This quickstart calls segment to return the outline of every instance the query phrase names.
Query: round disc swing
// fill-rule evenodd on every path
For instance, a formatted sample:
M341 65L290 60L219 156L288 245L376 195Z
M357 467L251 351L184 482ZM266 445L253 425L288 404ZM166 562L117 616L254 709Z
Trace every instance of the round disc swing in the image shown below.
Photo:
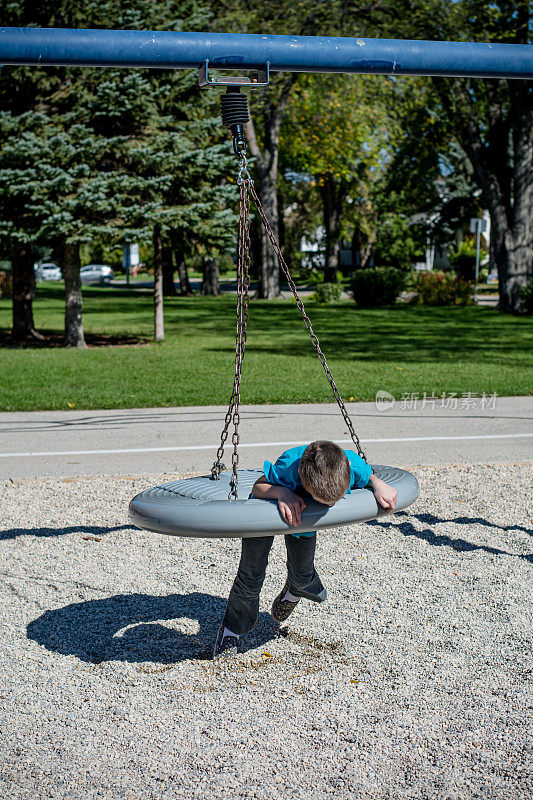
M249 119L246 96L240 93L239 85L250 84L249 79L208 80L206 64L200 72L206 86L213 83L228 86L227 93L221 96L222 120L232 133L234 151L238 160L238 183L240 192L237 275L236 339L234 384L216 457L210 475L173 481L146 490L136 495L129 504L129 518L137 527L167 535L210 538L243 538L321 530L367 521L389 513L379 505L371 489L354 489L331 507L306 499L306 507L301 514L301 526L295 527L285 522L278 510L277 501L256 499L251 496L252 487L263 471L258 469L238 470L240 386L247 334L250 278L250 199L254 204L294 297L358 454L367 460L296 287L256 192L247 165L243 126ZM396 467L371 464L373 473L397 490L396 513L414 502L419 494L419 484L412 474ZM230 425L233 425L232 440L232 469L227 471L222 462Z

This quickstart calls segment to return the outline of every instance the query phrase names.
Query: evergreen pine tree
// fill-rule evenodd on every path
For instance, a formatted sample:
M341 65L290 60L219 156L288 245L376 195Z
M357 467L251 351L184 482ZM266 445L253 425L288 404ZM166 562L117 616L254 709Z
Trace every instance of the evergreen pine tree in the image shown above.
M62 253L66 295L65 330L67 345L84 346L78 247L84 243L160 242L167 251L170 246L180 253L178 264L196 248L208 259L232 245L236 221L233 207L237 196L235 184L224 178L231 171L232 153L219 120L216 92L200 93L196 73L174 70L106 69L18 67L4 71L0 85L0 132L3 144L0 156L0 205L4 212L0 230L0 244L5 248L21 242L26 249L47 243ZM207 11L194 0L181 4L179 19L172 3L165 0L134 0L127 8L102 0L87 13L67 1L54 5L46 0L37 9L24 2L11 4L5 19L12 24L51 26L184 29L205 27Z

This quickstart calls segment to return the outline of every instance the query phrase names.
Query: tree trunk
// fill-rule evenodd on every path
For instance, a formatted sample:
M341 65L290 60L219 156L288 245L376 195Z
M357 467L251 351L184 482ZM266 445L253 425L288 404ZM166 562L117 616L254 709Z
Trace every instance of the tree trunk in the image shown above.
M184 256L184 252L180 246L175 249L175 257L178 273L180 284L180 294L183 296L192 296L192 290L189 279Z
M250 245L251 259L251 276L253 281L259 281L261 272L261 243L262 233L261 231L262 225L258 215L256 214L251 218L250 233L250 237L251 241Z
M297 78L297 73L290 73L279 85L279 91L270 93L263 112L263 130L264 150L260 151L253 122L247 123L246 130L247 140L251 153L255 160L255 168L259 179L257 191L266 216L272 228L275 238L279 240L277 184L279 140L281 122L287 105L291 89ZM279 265L263 227L261 233L261 262L259 272L260 282L258 296L269 300L280 295Z
M325 259L324 282L337 282L337 271L339 267L340 229L342 214L342 206L346 192L341 182L337 183L335 177L329 172L316 177L320 187L323 209L323 223L325 231Z
M533 277L533 93L527 80L507 81L510 103L508 118L504 127L505 137L505 147L486 148L487 161L491 168L493 183L501 176L502 152L506 153L507 174L512 176L507 198L502 191L492 194L492 210L483 189L483 184L488 187L488 182L482 179L482 191L491 215L491 228L495 224L495 256L498 269L500 298L498 307L505 312L519 313L523 311L521 291ZM520 0L516 5L516 16L515 43L526 44L530 42L531 4L526 0ZM500 178L498 188L507 188L507 183Z
M486 118L479 119L473 114L468 85L458 81L450 83L441 81L434 82L449 119L455 127L459 140L473 167L474 175L491 218L491 242L498 271L500 298L499 309L506 312L519 313L522 309L520 292L533 275L533 96L526 81L493 82L486 86L494 92L489 95L491 103ZM496 92L504 85L508 91L509 107L504 109L501 95Z
M84 337L82 314L82 290L80 274L80 262L79 245L75 243L64 243L63 250L63 273L65 284L65 343L66 347L87 348Z
M271 299L280 296L280 289L279 266L264 228L261 232L261 251L259 297L267 299ZM260 182L259 196L266 216L270 223L276 240L279 236L278 223L278 208L276 188L277 166L274 174L270 170Z
M211 258L205 260L203 266L203 278L201 290L201 294L203 295L220 296L219 280L219 258Z
M360 255L360 265L362 269L365 269L373 266L373 249L375 242L377 238L377 230L373 229L368 237L366 244L361 246Z
M174 271L172 253L171 247L163 247L162 252L163 287L163 296L173 296L177 294L174 283Z
M13 283L12 288L13 299L12 308L13 323L12 332L12 340L19 341L34 338L42 339L43 337L35 331L34 324L32 304L35 293L35 279L33 265L33 254L31 248L28 244L17 243L13 249L12 276Z
M514 195L512 205L506 204L494 173L482 160L474 157L472 161L484 201L489 211L491 220L491 241L498 272L499 291L500 297L498 306L503 312L520 313L522 309L521 298L521 291L533 276L533 172L532 165L533 141L522 148L515 148L515 164Z
M159 224L155 224L153 232L154 264L154 340L157 342L164 341L164 321L163 298L163 265L162 252L161 229Z
M533 262L532 215L531 210L526 210L521 224L518 220L513 227L509 226L506 212L502 205L483 193L486 202L491 216L491 235L494 245L494 254L498 272L499 293L500 297L498 307L502 311L513 313L521 313L521 291L533 274L532 268Z
M513 144L513 202L509 217L509 225L496 249L500 287L500 301L499 306L502 310L517 313L523 312L521 291L533 277L533 96L526 81L516 81L517 85L510 88L512 105L511 110L513 122L512 132ZM522 14L525 4L521 4Z
M359 232L357 228L355 228L352 236L351 245L352 267L352 271L361 268L362 259L361 256L362 249L361 240Z

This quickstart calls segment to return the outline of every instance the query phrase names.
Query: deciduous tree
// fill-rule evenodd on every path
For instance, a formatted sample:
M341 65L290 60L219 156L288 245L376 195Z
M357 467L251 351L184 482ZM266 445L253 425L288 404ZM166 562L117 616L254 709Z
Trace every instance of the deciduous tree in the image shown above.
M471 163L475 182L480 190L483 203L490 213L492 247L499 274L500 306L502 310L515 313L521 310L521 290L533 274L533 82L519 79L463 79L433 78L432 83L436 102L434 109L444 136L452 135ZM528 0L511 3L506 0L488 3L478 0L423 0L416 15L409 14L411 2L400 2L391 8L391 17L396 20L400 34L410 38L417 38L531 44L533 40L533 10Z
M292 93L289 108L282 131L282 156L284 169L311 177L321 197L322 221L325 233L325 280L335 282L339 263L339 243L342 234L347 232L348 224L357 228L361 245L361 259L363 267L367 263L376 239L380 209L377 201L379 190L383 185L399 134L398 126L388 113L391 91L385 79L363 76L310 75L302 77Z

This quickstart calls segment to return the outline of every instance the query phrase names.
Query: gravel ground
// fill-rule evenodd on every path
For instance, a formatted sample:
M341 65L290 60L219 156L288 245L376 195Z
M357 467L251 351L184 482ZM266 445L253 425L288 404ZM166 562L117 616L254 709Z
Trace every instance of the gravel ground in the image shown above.
M239 541L177 539L135 530L124 520L128 499L138 491L175 475L7 482L1 486L2 548L0 620L4 634L0 666L1 798L56 798L122 800L190 798L355 798L530 799L533 791L531 722L532 546L532 465L475 465L416 469L422 496L413 508L386 520L319 534L317 567L331 597L325 605L302 602L282 635L274 635L267 611L284 578L283 539L276 539L263 592L261 623L234 660L218 664L206 658L223 611L238 559Z

